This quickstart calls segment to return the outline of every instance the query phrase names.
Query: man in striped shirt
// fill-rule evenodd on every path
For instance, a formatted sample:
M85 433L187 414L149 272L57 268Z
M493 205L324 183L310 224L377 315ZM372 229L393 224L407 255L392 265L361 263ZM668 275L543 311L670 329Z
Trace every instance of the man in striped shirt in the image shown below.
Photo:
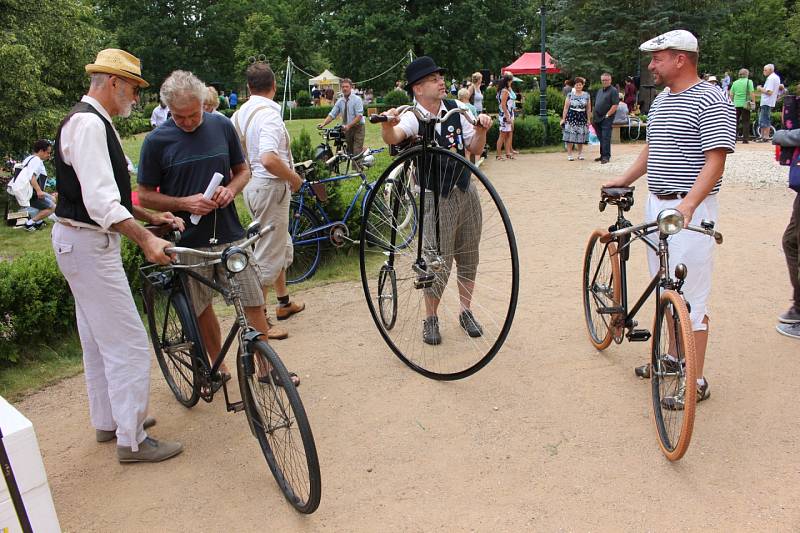
M684 215L684 224L699 225L702 220L716 221L718 212L717 194L720 189L727 154L735 150L735 108L717 87L700 79L697 73L699 51L696 37L686 30L673 30L641 44L640 50L653 54L648 68L653 73L656 84L666 86L653 103L648 115L647 144L631 167L620 177L604 185L617 187L628 186L647 172L649 194L646 210L646 220L654 220L660 211L667 208L675 208ZM709 384L703 375L709 320L706 304L710 293L714 241L706 235L685 231L672 236L669 241L671 264L685 263L689 272L682 290L691 307L690 315L695 343L698 366L697 400L701 402L710 396ZM648 261L651 274L656 275L660 262L655 253L649 250ZM638 376L649 377L649 369L645 366L635 369ZM682 408L683 398L676 398L673 407Z

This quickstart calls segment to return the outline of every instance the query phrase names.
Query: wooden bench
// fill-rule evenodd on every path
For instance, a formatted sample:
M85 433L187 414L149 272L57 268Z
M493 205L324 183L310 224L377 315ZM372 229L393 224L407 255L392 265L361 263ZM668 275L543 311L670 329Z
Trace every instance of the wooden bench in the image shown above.
M17 226L24 225L28 218L28 213L20 208L14 196L6 192L6 188L10 180L10 176L4 175L0 175L0 193L4 199L4 208L3 219L8 226Z
M611 140L611 144L616 144L621 142L621 131L623 128L627 129L630 125L630 118L629 123L625 123L615 124L612 125ZM641 133L640 139L643 139L644 134L646 133L646 123L642 122L641 125L642 132ZM636 126L635 121L633 125L634 129Z

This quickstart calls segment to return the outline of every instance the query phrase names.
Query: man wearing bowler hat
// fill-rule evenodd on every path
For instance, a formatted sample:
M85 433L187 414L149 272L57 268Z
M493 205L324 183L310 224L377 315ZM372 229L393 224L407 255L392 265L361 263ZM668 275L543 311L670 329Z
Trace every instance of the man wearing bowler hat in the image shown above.
M181 443L150 438L145 430L156 422L147 416L149 388L150 352L148 337L134 303L121 259L120 248L121 233L141 246L148 261L168 265L170 258L163 250L171 244L146 231L134 218L153 224L170 224L181 230L184 224L169 213L154 213L132 205L130 181L126 158L112 120L113 116L128 116L141 88L149 86L142 77L139 59L123 50L107 49L99 52L95 61L84 68L91 78L90 90L71 110L58 129L54 151L59 199L56 212L59 219L52 231L52 242L58 265L69 285L75 301L76 318L82 349L91 421L99 443L117 440L117 457L120 462L159 462L182 452Z
M647 144L624 175L604 185L625 188L647 173L648 193L645 220L654 220L663 209L674 208L682 213L685 225L699 226L702 220L717 221L718 209L717 194L720 190L727 154L735 151L735 113L733 105L717 86L702 80L697 73L699 50L696 36L685 30L673 30L643 43L639 50L653 54L648 69L653 73L655 82L666 87L655 99L648 114ZM714 240L706 235L683 230L669 238L670 265L684 263L688 268L688 276L683 287L683 293L690 306L690 317L696 351L698 380L695 388L689 383L674 396L663 398L662 403L666 409L683 410L686 394L696 393L697 402L710 398L710 386L703 374L705 355L709 332L709 315L707 304L711 288ZM651 275L656 275L660 267L656 252L648 250L648 262ZM650 378L649 364L635 369L637 376Z
M454 223L440 227L439 249L446 263L442 272L437 273L433 285L425 290L426 317L423 323L423 342L436 346L442 342L437 311L454 259L457 266L457 276L460 305L459 324L469 337L482 337L483 330L470 309L479 260L478 251L482 227L480 200L475 186L469 178L468 169L448 169L456 179L444 179L439 204L440 218ZM437 66L432 58L423 55L411 62L406 69L406 89L415 99L417 109L425 115L441 115L458 106L454 100L446 100L447 90L443 74L445 70ZM436 140L439 146L453 150L463 157L466 149L473 153L480 153L485 145L487 132L492 121L488 115L479 114L476 127L463 115L455 114L445 123L436 125ZM421 125L415 115L409 112L399 115L394 108L383 114L391 118L382 124L382 138L388 144L398 144L408 138L419 134ZM428 228L435 228L432 194L426 200L424 226ZM434 163L432 168L442 173L447 170ZM431 231L425 238L433 240L435 232Z

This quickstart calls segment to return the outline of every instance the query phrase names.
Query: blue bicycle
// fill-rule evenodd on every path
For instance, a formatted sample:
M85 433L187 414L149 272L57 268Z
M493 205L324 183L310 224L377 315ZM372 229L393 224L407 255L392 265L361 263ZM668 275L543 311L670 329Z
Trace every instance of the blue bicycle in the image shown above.
M358 155L338 155L348 158L348 169L351 165L362 170L317 180L314 176L315 168L313 161L295 164L295 170L306 180L290 204L289 231L294 249L294 259L287 271L287 284L295 284L311 278L319 266L323 243L328 241L337 249L348 243L358 243L360 236L351 237L347 222L354 213L358 199L361 198L362 232L364 223L363 217L365 202L375 184L367 181L366 169L374 165L374 155L385 149L366 150ZM334 184L350 179L360 179L361 183L354 193L346 211L340 220L335 220L326 212L324 205L327 200L326 184ZM399 190L405 191L398 216L405 222L397 239L403 247L412 241L416 232L418 207L414 189L400 184L402 175L395 178ZM383 222L373 214L368 224L371 234L379 234L383 229L374 226L384 224L388 227L392 214L388 195L384 202L378 200L372 211L383 209L386 215Z

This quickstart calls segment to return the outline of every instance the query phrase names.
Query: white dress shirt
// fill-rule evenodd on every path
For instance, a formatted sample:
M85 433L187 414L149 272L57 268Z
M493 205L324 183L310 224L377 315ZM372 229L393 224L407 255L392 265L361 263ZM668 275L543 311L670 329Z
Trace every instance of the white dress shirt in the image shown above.
M89 215L103 230L110 231L112 225L134 217L121 203L119 190L115 179L107 144L106 128L102 120L94 114L86 112L73 115L62 128L59 146L61 157L64 163L73 167L81 187L82 198ZM88 96L83 96L81 101L89 104L111 123L111 117L98 101ZM97 230L96 226L69 219L64 219L69 225ZM119 134L114 130L118 140Z
M261 155L272 152L276 154L288 167L293 168L290 138L281 116L281 106L269 98L253 94L243 106L233 115L232 120L237 129L242 131L246 141L247 157L251 170L252 180L280 179L265 168L261 162Z
M406 138L414 136L419 134L419 122L416 116L410 111L401 114L398 126L406 134ZM463 142L465 147L470 146L474 133L474 126L469 122L465 116L459 115L461 126ZM424 107L417 103L416 108L422 112L423 116L427 117L431 115ZM440 106L439 117L443 116L448 111L442 100ZM441 135L441 123L435 124L435 131Z
M153 109L150 120L151 126L157 128L167 120L169 112L169 107L162 107L159 105Z

